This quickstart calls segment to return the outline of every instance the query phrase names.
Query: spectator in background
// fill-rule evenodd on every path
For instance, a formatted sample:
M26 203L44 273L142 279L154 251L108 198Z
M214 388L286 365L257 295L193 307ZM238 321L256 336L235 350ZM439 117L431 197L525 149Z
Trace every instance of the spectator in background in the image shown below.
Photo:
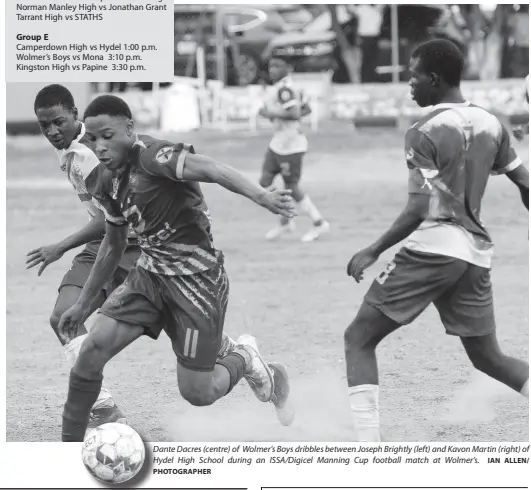
M354 6L349 9L357 16L358 20L357 35L358 35L362 58L361 65L361 83L376 82L376 68L378 65L378 57L379 51L378 42L380 37L383 18L383 5L366 4Z
M358 19L349 6L348 11L353 14L348 21L340 24L340 29L343 35L348 48L346 52L342 53L340 42L337 42L334 49L334 55L337 65L332 78L332 83L360 83L361 67L361 53L359 48L358 27ZM351 76L344 60L344 56L348 56L355 67Z
M509 60L508 65L509 70L508 77L521 77L526 75L528 71L529 61L529 6L525 5L521 5L518 11L510 13L508 21L509 35L509 41L512 46L512 55Z

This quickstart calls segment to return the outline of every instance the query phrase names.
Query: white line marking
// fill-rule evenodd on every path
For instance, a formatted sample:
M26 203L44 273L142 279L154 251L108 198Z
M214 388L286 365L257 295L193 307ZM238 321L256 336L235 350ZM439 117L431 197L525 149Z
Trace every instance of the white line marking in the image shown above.
M49 179L44 178L39 180L33 179L10 179L6 181L6 189L22 190L57 189L72 188L72 185L65 179Z

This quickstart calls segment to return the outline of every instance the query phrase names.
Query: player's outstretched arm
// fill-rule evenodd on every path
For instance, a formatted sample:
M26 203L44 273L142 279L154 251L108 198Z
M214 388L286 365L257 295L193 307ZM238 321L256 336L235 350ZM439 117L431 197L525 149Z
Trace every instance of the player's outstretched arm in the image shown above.
M57 243L36 248L29 252L26 257L26 268L30 269L40 264L41 265L38 271L38 276L40 276L46 267L52 263L60 259L66 252L70 250L86 244L92 241L102 239L105 233L105 221L104 214L100 211L88 224L81 229Z
M521 195L522 201L527 210L529 207L529 173L527 169L521 163L519 166L512 170L506 173L507 177L517 186L519 190Z
M224 164L202 155L188 153L186 157L182 174L183 180L210 183L215 183L233 192L244 196L275 214L280 214L286 217L290 218L294 216L294 204L289 190L283 190L267 191L248 179L242 174L231 166Z
M77 335L77 330L79 325L83 324L90 314L92 303L104 286L114 273L121 259L127 245L128 225L116 225L106 222L106 233L98 252L96 260L85 285L75 305L73 306L62 315L58 329L58 333L66 343Z

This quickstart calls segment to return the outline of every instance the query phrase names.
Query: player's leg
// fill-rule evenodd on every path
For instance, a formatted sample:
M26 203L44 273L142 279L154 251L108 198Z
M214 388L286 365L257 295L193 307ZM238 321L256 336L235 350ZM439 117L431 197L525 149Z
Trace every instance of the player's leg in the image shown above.
M353 417L357 441L380 441L379 410L379 379L376 353L376 349L380 341L395 330L400 327L399 323L391 319L371 305L364 301L354 320L347 329L344 336L347 377L349 401Z
M58 297L49 322L57 336L57 328L62 314L75 304L88 277L95 260L99 243L95 242L87 245L84 250L75 257L71 267L64 277L59 288ZM111 394L107 388L103 386L93 408L90 424L92 426L100 425L107 422L126 422L126 418L116 405ZM87 332L85 326L81 326L78 330L78 335L67 344L63 346L64 355L70 368L74 365ZM97 310L104 302L106 295L103 290L92 305L91 313Z
M501 350L495 332L492 333L484 336L470 337L462 337L461 340L469 358L475 368L496 380L506 385L529 399L529 363L504 354Z
M466 266L464 262L448 257L415 252L402 248L373 282L356 317L344 334L349 399L358 441L375 442L380 440L379 413L379 380L376 353L376 349L381 340L401 326L411 323L424 309L449 287L449 282L455 282Z
M259 182L260 186L266 189L270 188L273 184L275 177L279 174L280 170L277 162L275 153L268 149L264 157L264 160L262 165L261 174Z
M60 288L54 308L50 317L50 324L54 332L63 346L65 345L58 333L58 326L62 315L71 307L76 303L82 290L82 286L71 285L67 284ZM103 304L105 297L103 291L94 302L91 314ZM78 337L86 335L87 331L83 324L78 330Z
M268 149L265 156L259 183L263 187L267 189L272 189L275 177L282 172L281 171L279 156L270 149ZM280 224L267 232L266 237L267 240L273 240L278 238L284 234L294 231L294 221L284 217L280 217Z
M304 193L300 186L300 183L304 153L291 154L293 155L280 156L281 164L280 162L281 172L286 188L291 190L293 199L295 200L301 213L307 215L312 222L313 228L306 233L302 238L302 242L310 242L315 240L330 230L330 226L329 222L325 220L307 193Z
M74 258L71 267L64 276L59 287L57 300L50 318L50 324L57 336L57 329L61 317L63 313L75 304L84 285L89 276L93 265L96 258L99 242L94 242L89 244L78 254ZM103 291L98 298L94 302L92 311L94 311L102 305L105 298ZM83 325L78 332L79 336L86 334L86 330Z
M178 364L177 369L179 390L184 399L195 406L207 406L230 393L242 378L246 379L258 399L263 402L271 402L275 407L278 418L283 425L289 425L293 422L294 416L293 408L288 403L290 390L288 376L285 366L280 363L266 363L260 355L254 338L248 335L240 337L231 352L224 357L217 359L211 371L200 371L183 365L181 358L178 358Z
M448 334L459 336L470 360L475 368L493 378L528 397L528 389L529 367L528 363L504 354L501 350L495 332L496 328L490 270L469 264L466 272L455 285L434 303L437 308Z
M193 405L200 406L209 405L230 392L246 373L246 353L238 345L225 357L218 359L229 292L229 279L221 263L219 266L201 273L164 279L163 296L172 320L166 322L168 335L172 342L172 346L178 360L178 384L182 396ZM266 398L270 399L272 388L272 380L265 364L261 372L262 378L259 382Z
M100 392L103 378L103 370L108 361L144 333L144 328L138 325L133 325L120 322L103 314L99 314L92 329L87 335L75 364L70 373L68 395L63 411L62 440L66 442L74 442L83 441L88 426L91 409Z
M93 403L101 386L103 368L110 359L142 334L157 339L162 329L162 315L163 305L157 287L148 273L142 269L134 267L123 284L116 288L102 306L94 324L83 343L81 350L71 373L68 397L63 416L63 440L82 440L86 426L90 404Z
M289 388L286 371L282 365L267 365L260 355L254 338L248 335L241 336L232 350L221 359L218 355L223 335L223 328L229 293L229 283L227 275L221 263L218 267L199 274L171 278L166 287L166 302L173 318L172 325L167 331L178 360L178 382L180 391L183 397L195 406L210 405L220 398L228 394L241 379L245 378L260 401L266 402L271 401L286 419Z

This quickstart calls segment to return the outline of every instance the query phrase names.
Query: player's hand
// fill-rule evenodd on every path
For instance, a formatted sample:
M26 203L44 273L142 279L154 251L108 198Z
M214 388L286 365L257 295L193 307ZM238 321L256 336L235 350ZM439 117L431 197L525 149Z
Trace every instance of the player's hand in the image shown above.
M60 259L64 254L64 252L61 247L57 244L54 244L46 246L40 247L29 252L26 257L26 269L30 269L40 264L41 265L38 271L38 276L40 276L46 267L52 263Z
M356 253L349 262L347 266L347 274L355 279L359 283L363 278L363 274L366 269L372 265L378 260L379 256L373 249L372 247L368 247Z
M77 337L79 326L83 324L90 315L91 311L76 303L63 314L59 322L57 334L65 345L74 338Z
M262 201L260 204L274 214L278 214L288 218L292 218L296 215L295 208L295 204L293 199L291 196L291 190L287 189L280 189L266 192L262 195Z
M524 137L524 131L522 127L520 126L513 129L513 134L515 138L519 141L522 141Z

